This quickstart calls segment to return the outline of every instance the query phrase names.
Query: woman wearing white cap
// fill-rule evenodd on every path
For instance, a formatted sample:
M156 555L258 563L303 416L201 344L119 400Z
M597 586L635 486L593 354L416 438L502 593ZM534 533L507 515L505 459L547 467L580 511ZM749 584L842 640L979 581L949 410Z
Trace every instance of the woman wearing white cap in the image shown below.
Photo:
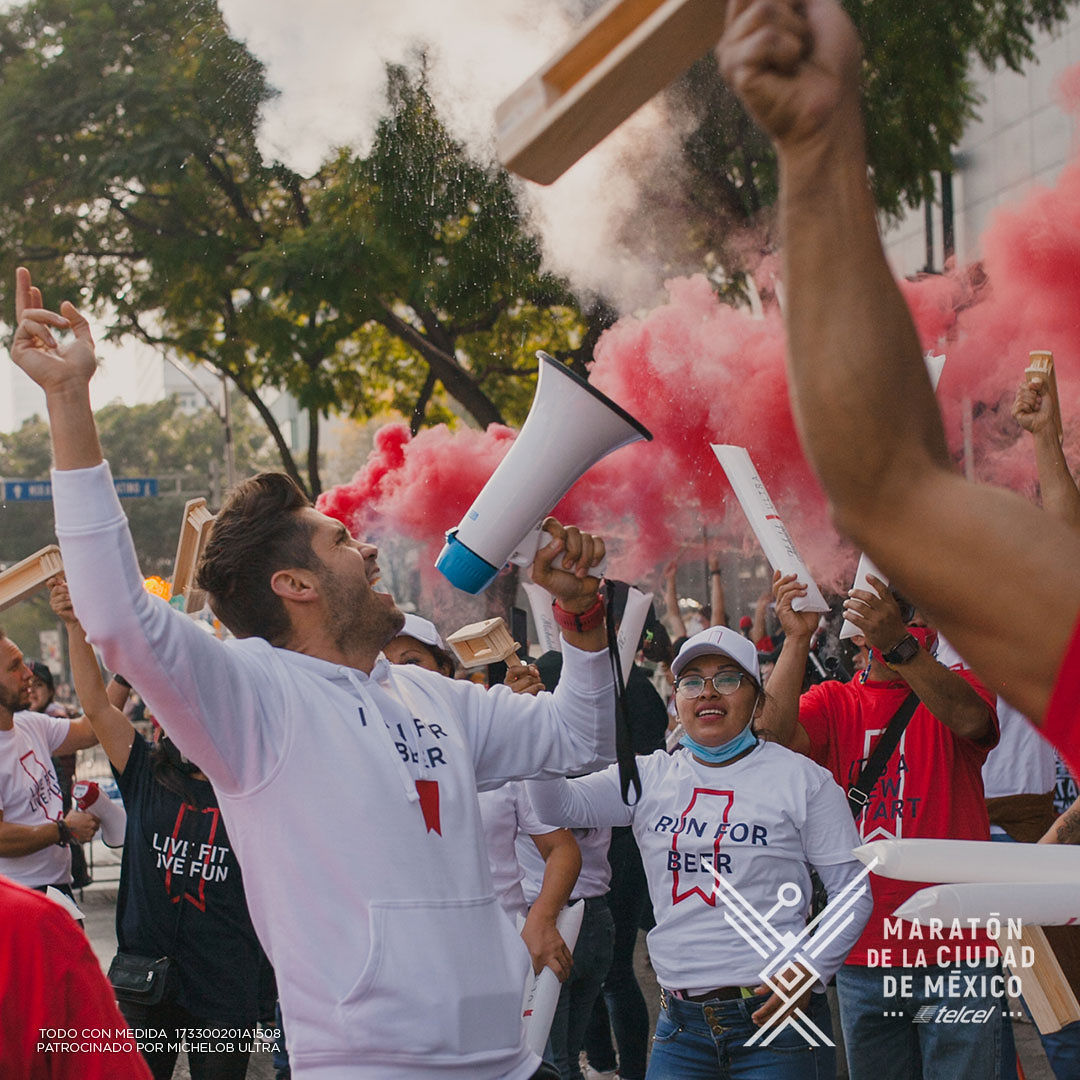
M651 961L661 986L661 1009L646 1080L815 1080L828 1058L813 1049L823 1039L814 1027L828 1024L823 990L863 927L872 907L865 875L850 851L859 843L844 794L826 770L754 734L753 721L766 704L754 644L723 626L709 628L686 640L672 665L678 715L685 731L681 747L670 756L662 750L638 760L642 796L632 807L623 804L616 766L577 780L528 781L531 800L542 820L565 827L631 825L641 851L657 924L647 937ZM815 867L836 906L845 905L845 917L807 941L805 931L811 896L810 868ZM782 996L763 984L763 975L782 970L796 956L802 971ZM780 593L798 595L798 583L784 581Z

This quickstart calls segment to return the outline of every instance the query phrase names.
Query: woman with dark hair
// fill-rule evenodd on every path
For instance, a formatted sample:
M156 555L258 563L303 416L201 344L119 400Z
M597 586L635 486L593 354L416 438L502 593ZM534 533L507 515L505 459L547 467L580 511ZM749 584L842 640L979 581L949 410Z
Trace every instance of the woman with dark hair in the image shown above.
M121 1011L133 1029L152 1029L156 1037L139 1046L156 1080L172 1077L179 1045L186 1041L191 1080L243 1080L260 1013L261 981L268 968L249 917L239 866L229 840L213 789L196 764L183 757L164 731L153 745L138 734L121 710L129 685L118 676L107 693L94 655L74 612L63 580L51 581L51 607L66 623L73 677L77 694L111 764L125 804L127 821L116 912L118 953L110 973ZM218 1052L216 1040L198 1038L198 1030L231 1029L238 1037L226 1039L235 1049ZM152 985L149 994L124 985L140 982ZM213 1052L198 1044L213 1042ZM149 981L150 965L158 969Z
M754 644L728 627L711 627L687 639L673 662L676 707L684 732L681 747L670 755L661 750L637 760L642 794L632 806L623 802L616 766L576 779L526 782L540 820L565 827L630 826L640 849L657 925L648 935L649 955L661 986L661 1012L646 1075L651 1080L809 1080L826 1075L818 1051L786 1017L798 1006L827 1034L829 1024L823 984L841 964L872 909L868 887L855 885L863 869L850 853L859 842L844 795L826 770L755 734L753 722L766 706ZM831 897L852 886L849 922L815 951L813 971L800 964L783 997L762 980L771 959L737 927L755 920L767 928L760 938L778 944L804 936L811 897L810 868L816 868ZM802 587L791 581L783 587L790 594ZM775 962L788 963L779 945Z

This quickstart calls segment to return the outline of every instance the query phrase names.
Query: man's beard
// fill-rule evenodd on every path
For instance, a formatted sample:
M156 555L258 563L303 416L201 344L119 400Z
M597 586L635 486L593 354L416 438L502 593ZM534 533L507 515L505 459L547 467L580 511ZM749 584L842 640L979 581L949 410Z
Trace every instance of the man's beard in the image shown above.
M373 590L358 583L347 586L339 576L325 570L319 574L320 584L324 589L327 601L327 612L335 646L343 652L372 649L377 652L400 630L404 623L404 616L395 608L386 607Z
M27 690L12 691L0 685L0 709L13 713L24 710L29 706L29 694Z

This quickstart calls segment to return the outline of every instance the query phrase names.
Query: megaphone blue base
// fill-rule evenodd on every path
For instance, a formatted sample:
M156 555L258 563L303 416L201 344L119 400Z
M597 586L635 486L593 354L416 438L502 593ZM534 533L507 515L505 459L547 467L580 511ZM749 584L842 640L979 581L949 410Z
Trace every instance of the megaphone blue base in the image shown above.
M472 551L467 546L457 539L454 530L447 534L446 543L437 560L436 567L450 582L454 587L471 594L477 594L484 590L497 576L499 569L495 567Z

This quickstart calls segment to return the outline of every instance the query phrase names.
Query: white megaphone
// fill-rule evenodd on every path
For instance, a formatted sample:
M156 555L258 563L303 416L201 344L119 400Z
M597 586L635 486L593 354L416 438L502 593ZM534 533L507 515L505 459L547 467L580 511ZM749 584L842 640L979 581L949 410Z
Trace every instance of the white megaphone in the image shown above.
M525 423L511 447L456 529L451 530L435 566L456 587L473 595L487 587L506 563L530 565L541 542L540 524L579 477L608 453L631 442L653 439L651 433L634 418L567 367L541 351L536 354L541 362L535 396Z
M121 847L124 843L126 824L126 812L122 804L109 798L95 781L77 781L72 788L72 798L79 809L95 817L100 823L102 839L108 847Z

